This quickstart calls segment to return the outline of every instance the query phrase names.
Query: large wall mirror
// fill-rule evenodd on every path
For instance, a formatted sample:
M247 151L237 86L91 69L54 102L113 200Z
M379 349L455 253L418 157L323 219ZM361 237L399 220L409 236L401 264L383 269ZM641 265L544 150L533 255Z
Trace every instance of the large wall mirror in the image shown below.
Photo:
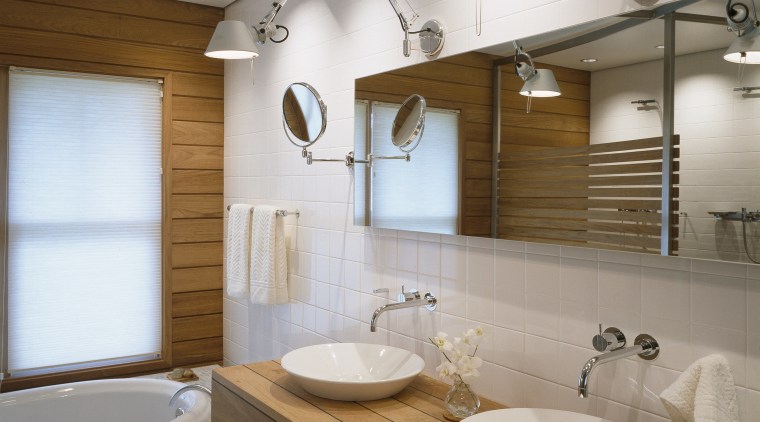
M528 97L518 94L525 81L515 74L513 39L500 45L356 80L356 150L373 153L373 145L382 145L400 103L411 94L421 94L427 101L427 117L424 137L436 142L422 142L412 163L383 162L356 173L355 222L359 225L414 231L490 237L741 262L760 261L760 77L760 65L730 63L723 56L738 34L727 30L725 0L683 1L516 41L532 57L536 67L553 71L562 94L556 97L531 99L528 113Z

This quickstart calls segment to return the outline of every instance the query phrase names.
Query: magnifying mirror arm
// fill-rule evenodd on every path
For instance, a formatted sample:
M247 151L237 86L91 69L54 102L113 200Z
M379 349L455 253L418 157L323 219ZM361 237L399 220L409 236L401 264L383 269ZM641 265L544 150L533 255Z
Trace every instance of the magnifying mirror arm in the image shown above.
M341 159L331 159L317 158L313 158L313 153L304 149L301 155L306 158L307 165L311 165L315 162L340 162L344 163L348 167L352 167L354 164L353 156L352 153L346 155L346 157Z
M368 155L368 161L371 166L373 160L386 159L390 160L393 159L402 159L406 161L407 162L409 162L411 158L409 153L408 153L404 155L394 156L378 156L371 154Z

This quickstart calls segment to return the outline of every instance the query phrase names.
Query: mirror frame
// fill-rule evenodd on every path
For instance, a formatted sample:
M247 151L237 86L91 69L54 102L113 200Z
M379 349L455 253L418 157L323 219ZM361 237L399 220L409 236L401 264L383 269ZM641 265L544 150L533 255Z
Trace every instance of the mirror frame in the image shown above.
M420 142L424 132L426 109L426 102L425 98L418 94L412 94L403 102L395 118L392 126L391 135L392 143L402 151L406 153L409 153L416 149ZM403 122L399 123L399 119L401 116L401 111L410 104L409 103L415 99L421 104L420 111L416 121L414 130L400 143L397 134L404 125L412 116L411 112L404 120ZM411 144L412 148L407 148Z
M283 94L282 107L282 121L283 129L289 141L297 147L305 149L317 142L322 137L326 130L327 122L327 108L322 98L313 86L305 82L296 82L289 85L288 86ZM287 123L287 120L285 114L285 102L288 91L290 91L295 85L305 87L311 93L318 103L322 119L320 133L311 141L304 141L297 137L292 131ZM291 134L299 140L302 144L297 143L292 139Z

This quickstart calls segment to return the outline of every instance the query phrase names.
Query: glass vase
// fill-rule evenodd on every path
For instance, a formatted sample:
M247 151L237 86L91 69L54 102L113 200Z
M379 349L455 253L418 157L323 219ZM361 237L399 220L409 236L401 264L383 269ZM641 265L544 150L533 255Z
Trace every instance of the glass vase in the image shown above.
M455 418L462 419L470 416L476 413L480 406L480 401L477 395L472 389L470 385L460 380L456 380L446 395L444 401L447 408L451 415Z

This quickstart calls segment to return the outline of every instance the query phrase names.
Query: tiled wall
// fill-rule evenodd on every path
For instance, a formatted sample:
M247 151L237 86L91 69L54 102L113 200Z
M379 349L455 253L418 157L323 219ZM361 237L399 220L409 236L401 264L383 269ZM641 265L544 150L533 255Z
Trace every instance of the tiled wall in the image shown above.
M679 255L691 257L749 262L744 250L741 222L715 220L707 211L739 211L743 206L752 211L760 208L760 148L758 118L760 114L760 100L756 94L748 95L733 91L735 86L757 86L760 82L760 68L749 66L744 67L742 82L737 84L737 65L723 60L723 49L677 56L675 90L675 133L680 135L680 211L687 214L681 216L679 231ZM662 60L609 69L592 73L591 96L591 144L657 136L662 132L661 113L657 107L642 109L629 102L640 99L657 99L662 105ZM748 244L756 260L760 260L760 225L752 223L747 226ZM620 83L621 79L626 81L624 88Z
M442 329L453 335L477 324L486 328L486 342L479 352L487 362L475 384L479 393L512 406L552 407L597 414L614 421L665 421L657 396L695 359L715 351L725 354L734 369L744 422L760 419L760 271L754 266L475 238L365 229L352 226L352 174L340 164L320 163L306 167L299 151L287 142L280 126L280 97L289 82L307 81L323 94L328 108L328 130L313 152L317 157L338 157L353 149L353 79L426 60L416 55L405 59L401 53L401 31L389 4L382 0L304 0L287 4L278 19L292 31L288 42L265 45L255 67L256 81L252 87L247 63L227 63L225 91L225 202L269 203L302 210L301 218L288 217L292 303L284 306L253 306L242 300L225 299L225 364L233 364L278 357L294 348L322 342L375 342L404 347L425 357L430 375L440 360L426 339ZM474 32L475 0L411 1L423 18L440 17L449 29L444 54L452 54L632 9L646 2L616 0L517 2L483 0L483 32L479 38ZM644 331L656 337L662 346L661 356L651 364L632 358L597 368L593 376L590 399L578 399L574 388L583 363L594 353L589 344L599 322L623 329L630 339ZM370 334L368 322L373 310L398 294L401 285L435 293L440 299L438 310L406 309L382 314L378 333ZM258 20L267 10L255 0L240 0L227 9L227 19ZM373 288L390 287L391 294L374 295Z

